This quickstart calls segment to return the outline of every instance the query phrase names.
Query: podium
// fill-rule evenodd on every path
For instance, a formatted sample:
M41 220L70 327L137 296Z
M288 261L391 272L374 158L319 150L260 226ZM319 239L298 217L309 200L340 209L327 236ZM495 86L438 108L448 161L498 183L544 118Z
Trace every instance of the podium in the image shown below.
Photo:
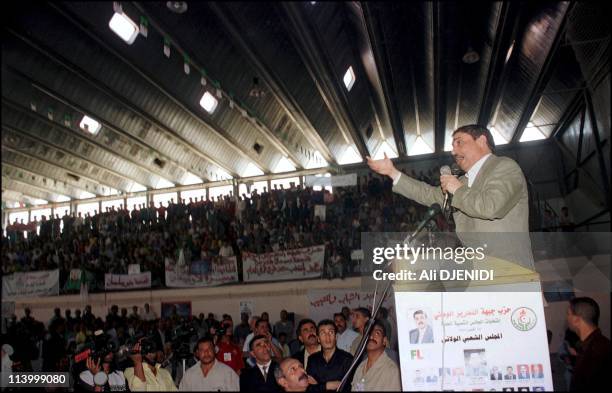
M484 261L475 262L470 266L453 266L451 270L484 269L493 271L493 279L478 281L453 281L431 280L397 281L393 284L397 321L402 387L404 391L470 391L475 390L492 391L552 391L553 387L542 295L539 275L534 271L510 262L488 256ZM395 273L418 266L423 270L429 270L432 261L412 265L400 260L393 263ZM447 262L438 266L438 270L452 267Z

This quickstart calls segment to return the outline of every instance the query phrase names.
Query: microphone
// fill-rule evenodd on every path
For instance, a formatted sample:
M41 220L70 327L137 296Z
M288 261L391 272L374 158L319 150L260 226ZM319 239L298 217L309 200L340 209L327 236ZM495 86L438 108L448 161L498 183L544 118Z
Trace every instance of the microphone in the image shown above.
M448 192L444 192L444 199L442 211L443 211L445 218L447 217L447 212L448 206L450 203L450 198L453 198L451 194L450 197ZM447 165L445 165L440 168L440 174L441 176L448 175L453 175L453 173L452 168Z
M411 243L416 237L423 229L430 220L438 214L441 213L441 209L439 203L434 203L427 210L423 219L419 224L413 233L408 236L404 241L406 243Z

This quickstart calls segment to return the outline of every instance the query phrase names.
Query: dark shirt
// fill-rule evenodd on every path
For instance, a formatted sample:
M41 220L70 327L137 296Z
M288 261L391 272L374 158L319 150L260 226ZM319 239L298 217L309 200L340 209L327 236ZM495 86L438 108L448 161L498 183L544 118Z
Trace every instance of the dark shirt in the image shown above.
M583 390L594 391L606 386L609 384L610 355L610 340L602 335L600 329L595 329L581 344L581 349L577 357L570 386L570 391L576 391Z
M320 384L324 386L328 381L341 381L348 371L354 357L349 353L340 349L336 348L329 362L326 362L322 351L317 352L309 356L308 360L307 373L315 379ZM344 391L350 391L351 386L350 382L347 382L344 387Z

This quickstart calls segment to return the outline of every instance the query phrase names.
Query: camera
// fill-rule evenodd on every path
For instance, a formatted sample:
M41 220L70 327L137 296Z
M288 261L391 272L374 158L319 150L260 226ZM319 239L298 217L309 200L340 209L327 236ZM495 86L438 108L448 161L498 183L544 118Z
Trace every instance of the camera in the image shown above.
M188 359L193 357L193 352L192 352L190 343L192 338L197 335L197 330L190 322L184 322L175 328L171 345L175 356L179 359Z
M85 345L84 350L74 356L74 359L76 363L80 362L88 358L92 358L96 362L101 359L104 359L109 353L113 353L117 351L117 346L111 339L109 335L105 334L102 330L97 330L94 335Z
M138 334L129 339L126 344L121 347L118 352L118 356L121 358L129 354L135 354L133 349L140 341L140 354L144 356L149 353L157 352L158 349L155 341L152 337L142 334Z

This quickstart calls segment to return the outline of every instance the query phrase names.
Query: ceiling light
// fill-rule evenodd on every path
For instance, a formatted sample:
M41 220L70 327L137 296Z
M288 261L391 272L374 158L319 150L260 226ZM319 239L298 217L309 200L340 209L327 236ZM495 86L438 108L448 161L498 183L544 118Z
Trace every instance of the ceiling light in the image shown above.
M67 202L71 200L71 198L67 196L63 195L59 195L56 199L55 203L56 202ZM47 203L45 200L45 204Z
M203 180L199 177L189 172L186 172L186 176L184 178L182 182L182 185L187 185L198 184L203 183Z
M415 142L412 146L408 153L409 156L428 154L433 153L433 149L425 142L421 135L418 135Z
M279 161L275 168L273 172L275 173L288 172L295 171L296 169L292 161L285 157L282 157Z
M85 115L82 119L79 125L81 129L94 135L100 130L101 126L99 122Z
M182 1L168 1L166 4L167 8L171 11L178 14L182 14L182 13L186 12L188 7L186 2Z
M462 61L467 64L472 64L478 62L480 58L478 53L470 46L469 46L466 52L462 57Z
M341 156L338 162L341 165L351 164L361 162L363 161L362 157L359 155L353 146L347 146L346 150L344 152Z
M505 63L507 63L511 57L515 45L515 41L513 41L508 51L505 61Z
M356 79L352 66L349 66L349 67L344 75L343 80L344 83L348 91L350 91Z
M397 153L393 150L387 141L383 141L383 143L381 144L373 158L376 160L379 160L384 158L384 154L386 153L387 157L390 158L396 158L398 157Z
M161 177L154 188L157 189L173 187L175 187L175 184Z
M264 174L260 169L253 164L254 163L249 162L246 169L242 175L243 177L260 176Z
M489 129L492 135L496 146L503 145L508 143L508 141L502 134L498 132L494 126L490 127L489 128Z
M522 135L519 141L522 142L526 142L546 139L546 136L536 127L526 127L524 130Z
M211 94L209 92L205 92L201 99L199 103L206 111L212 114L216 108L218 104L218 100Z
M139 28L128 16L121 12L122 13L115 12L109 23L109 26L113 32L114 32L128 44L132 44L135 40L139 33Z

